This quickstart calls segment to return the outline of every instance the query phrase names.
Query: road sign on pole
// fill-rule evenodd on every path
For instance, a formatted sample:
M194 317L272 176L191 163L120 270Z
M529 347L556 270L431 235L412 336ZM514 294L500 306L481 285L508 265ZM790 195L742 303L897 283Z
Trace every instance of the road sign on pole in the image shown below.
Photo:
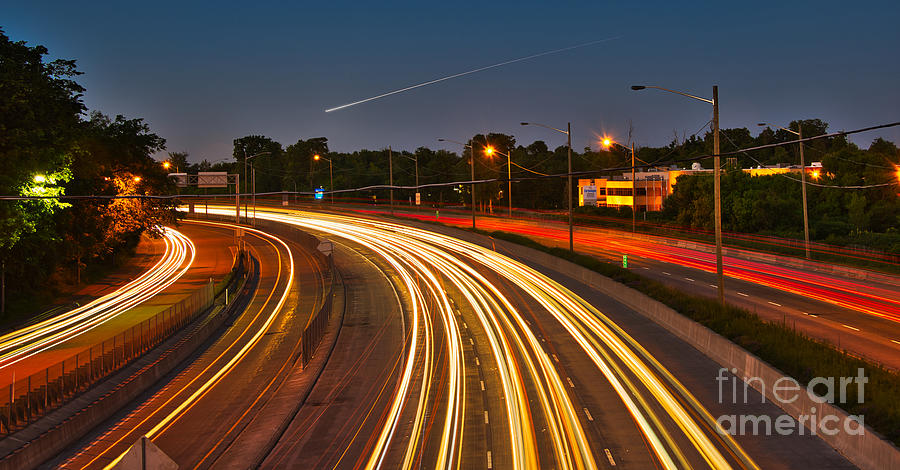
M324 190L321 188L316 188L315 191L315 199L318 200L322 200L324 196Z
M623 268L628 268L628 257L626 253L624 256L623 254L623 260L622 262Z

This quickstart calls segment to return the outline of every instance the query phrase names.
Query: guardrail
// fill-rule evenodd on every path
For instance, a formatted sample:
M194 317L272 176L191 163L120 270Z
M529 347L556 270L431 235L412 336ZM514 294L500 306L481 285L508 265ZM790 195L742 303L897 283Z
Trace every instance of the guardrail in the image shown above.
M333 311L333 296L335 280L335 271L333 263L333 253L330 248L327 254L320 250L326 257L331 275L331 279L328 290L325 296L323 304L316 312L314 317L309 321L303 332L301 346L301 358L304 369L313 357L325 334L328 323Z
M336 278L333 255L333 244L329 241L323 241L300 228L277 222L261 219L255 219L256 227L271 233L281 235L286 239L305 247L313 253L317 261L330 274L330 279L326 281L327 286L323 303L304 328L301 339L300 352L300 360L305 368L314 355L326 332L327 326L333 312L333 297ZM195 207L188 210L188 216L203 219L230 222L231 217L195 211Z
M114 336L77 353L41 371L12 382L6 387L0 389L0 435L7 436L67 402L93 385L117 371L167 339L213 305L216 293L214 280L207 284L186 298L140 323ZM244 271L244 256L240 256L232 272L236 274Z

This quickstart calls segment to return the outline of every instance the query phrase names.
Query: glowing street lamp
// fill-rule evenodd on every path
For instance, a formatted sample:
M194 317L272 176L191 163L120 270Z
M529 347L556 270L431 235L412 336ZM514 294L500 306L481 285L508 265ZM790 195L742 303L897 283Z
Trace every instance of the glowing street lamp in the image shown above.
M495 149L489 146L484 149L485 154L490 157L495 153L506 156L507 157L508 179L508 215L511 219L512 215L511 211L512 209L512 204L511 181L511 158L509 153L504 153Z
M632 224L632 232L635 233L636 229L636 201L637 185L635 177L635 155L634 144L632 141L631 146L631 154L632 160L631 171L632 193L632 213L633 217ZM604 147L608 150L614 142L610 138L606 137L601 142ZM646 194L645 199L646 201Z
M164 161L162 164L163 168L167 170L169 170L171 166L171 163L168 161Z
M139 176L136 176L132 178L135 183L139 183L142 179L143 178Z
M333 165L331 160L327 158L323 157L316 153L313 157L314 161L324 160L329 162L330 184L330 196L331 204L334 205L334 198L333 175Z

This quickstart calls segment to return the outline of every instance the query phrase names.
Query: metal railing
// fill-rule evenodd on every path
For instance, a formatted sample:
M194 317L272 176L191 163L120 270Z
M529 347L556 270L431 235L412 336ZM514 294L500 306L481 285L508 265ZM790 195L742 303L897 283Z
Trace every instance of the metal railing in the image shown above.
M333 311L333 296L335 280L335 272L332 265L330 270L331 272L331 280L323 304L305 328L302 335L301 350L302 365L305 368L314 356L317 348L321 342L325 334L329 320ZM328 257L331 265L333 254L329 254Z
M41 371L19 379L0 389L0 435L8 435L64 404L76 396L119 370L163 342L176 332L190 323L213 305L215 298L215 281L211 281L186 298L127 330L79 352ZM233 271L236 275L244 270L244 257L240 256Z

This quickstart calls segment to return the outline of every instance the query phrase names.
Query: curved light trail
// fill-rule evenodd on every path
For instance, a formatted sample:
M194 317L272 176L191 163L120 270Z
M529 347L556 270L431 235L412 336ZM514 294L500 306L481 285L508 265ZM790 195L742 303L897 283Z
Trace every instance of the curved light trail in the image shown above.
M192 266L196 251L193 242L181 233L171 228L163 228L163 238L165 245L165 251L162 258L148 270L122 287L87 304L38 323L24 327L0 337L0 370L10 366L69 340L94 328L154 296L178 280Z
M165 432L237 366L260 341L281 312L290 293L294 280L294 257L288 245L280 238L255 229L222 223L200 222L205 224L239 228L257 235L276 249L278 266L275 286L281 285L282 278L286 278L282 294L276 298L276 289L271 290L250 325L213 360L191 380L172 393L170 397L145 417L138 425L154 424L144 435L151 439ZM123 452L103 469L112 469L125 456ZM110 445L102 452L97 454L88 466L114 447ZM287 275L283 274L282 251L286 252ZM267 316L263 317L264 311L273 300L275 305L270 309ZM170 405L174 405L174 409L160 417ZM262 322L256 322L261 316Z
M701 461L711 468L758 468L730 436L721 434L710 414L660 363L601 312L570 291L530 267L480 246L436 233L396 224L329 214L268 210L256 212L259 218L331 234L368 247L392 267L409 294L411 328L403 358L403 370L396 381L390 405L379 422L378 434L366 457L357 464L366 468L411 468L420 465L437 468L461 468L462 443L465 435L465 363L459 324L451 297L464 298L464 309L472 312L484 331L502 391L505 420L511 468L595 468L602 453L593 448L561 374L530 324L498 286L481 273L488 272L501 276L540 304L559 324L609 382L643 436L650 453L661 468L689 468ZM447 382L435 382L432 377L439 356L446 358L450 371ZM439 417L440 426L428 433L423 426L425 416ZM427 447L434 461L422 462Z

